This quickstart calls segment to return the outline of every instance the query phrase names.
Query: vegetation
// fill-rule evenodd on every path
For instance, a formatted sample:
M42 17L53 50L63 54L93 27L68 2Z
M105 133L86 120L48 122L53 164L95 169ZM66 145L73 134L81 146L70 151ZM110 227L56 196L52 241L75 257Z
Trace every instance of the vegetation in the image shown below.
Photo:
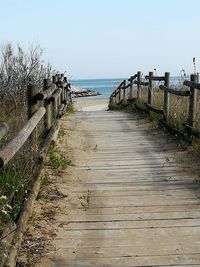
M52 68L50 64L45 64L42 58L43 50L38 46L31 46L27 52L19 45L15 47L9 43L2 46L0 53L0 121L6 122L9 126L9 130L5 137L0 142L0 147L2 147L17 134L28 119L27 102L27 86L29 82L32 82L42 89L43 79L50 77L53 73ZM16 221L19 215L21 208L31 189L37 169L38 163L33 159L31 160L32 149L28 140L13 159L0 171L0 235L3 230L5 224L10 220ZM39 126L38 133L40 142L38 144L38 149L40 149L44 139L43 137L44 129Z
M72 161L67 159L62 151L58 150L59 149L55 147L51 149L50 150L48 154L48 160L49 166L55 169L61 168L62 169L66 169L69 164L70 166L71 162Z
M81 206L85 211L89 208L90 202L91 191L90 193L89 189L86 194L85 194L80 197L79 196Z

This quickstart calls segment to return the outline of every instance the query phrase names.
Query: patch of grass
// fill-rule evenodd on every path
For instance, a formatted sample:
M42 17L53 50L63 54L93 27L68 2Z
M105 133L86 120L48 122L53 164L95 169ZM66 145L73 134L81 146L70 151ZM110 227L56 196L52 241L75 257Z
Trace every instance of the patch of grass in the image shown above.
M66 112L67 114L71 114L75 113L76 110L75 109L73 103L71 106L70 104L67 108Z
M48 160L49 166L50 166L55 169L62 168L60 169L65 169L71 164L71 160L67 159L62 151L61 151L57 148L53 148L49 151L48 156Z
M49 195L48 196L48 192L45 192L45 187L51 184L51 178L49 174L48 173L44 173L41 177L40 180L41 178L40 182L41 180L40 185L40 190L38 194L37 199L48 199Z

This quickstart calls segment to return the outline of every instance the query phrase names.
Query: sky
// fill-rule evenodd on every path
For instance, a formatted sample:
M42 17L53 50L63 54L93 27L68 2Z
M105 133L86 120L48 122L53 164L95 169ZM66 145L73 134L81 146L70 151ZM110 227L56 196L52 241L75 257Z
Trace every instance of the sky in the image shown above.
M62 72L66 71L68 76L73 79L129 77L139 70L146 74L156 68L158 75L168 71L173 75L178 75L183 68L188 74L193 71L193 60L195 56L197 71L200 71L200 0L194 0L83 0L0 0L0 8L1 12L0 21L1 28L0 33L0 45L10 42L14 45L20 43L25 49L32 43L40 45L44 50L44 58L46 62L50 62L56 70Z

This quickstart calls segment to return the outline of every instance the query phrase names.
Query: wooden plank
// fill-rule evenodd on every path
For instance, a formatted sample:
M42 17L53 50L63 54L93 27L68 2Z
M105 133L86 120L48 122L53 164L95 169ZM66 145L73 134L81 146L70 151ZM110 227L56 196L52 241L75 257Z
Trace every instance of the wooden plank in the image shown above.
M159 88L164 91L167 91L171 94L179 96L190 96L190 92L189 90L185 91L181 90L172 89L163 85L160 85Z
M0 122L0 141L8 131L9 129L8 125L4 122Z
M26 141L30 135L37 125L44 115L46 111L44 107L40 107L34 114L31 118L20 131L15 138L12 139L4 148L0 150L0 168L1 168L7 164L14 156Z

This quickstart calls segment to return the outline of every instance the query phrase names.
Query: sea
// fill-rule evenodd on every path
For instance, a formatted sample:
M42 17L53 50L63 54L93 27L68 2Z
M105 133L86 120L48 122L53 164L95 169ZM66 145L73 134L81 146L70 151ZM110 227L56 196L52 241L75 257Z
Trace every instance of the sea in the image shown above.
M93 90L100 93L102 95L91 97L94 98L105 98L103 99L109 98L109 97L111 94L123 80L127 80L127 78L113 78L109 79L88 79L72 80L70 81L71 85L85 89L88 89ZM180 83L182 79L179 77L171 77L171 81L170 79L171 84L176 85Z

